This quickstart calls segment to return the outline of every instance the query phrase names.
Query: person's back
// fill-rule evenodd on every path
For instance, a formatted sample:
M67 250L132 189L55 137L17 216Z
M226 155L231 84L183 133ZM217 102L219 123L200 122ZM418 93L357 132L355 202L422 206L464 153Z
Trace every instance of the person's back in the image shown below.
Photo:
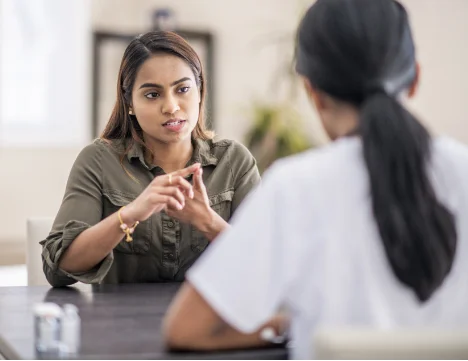
M308 358L313 333L318 326L368 326L379 329L468 326L468 267L464 261L468 253L468 149L450 139L432 137L428 131L403 105L402 100L417 93L419 70L406 10L394 0L317 0L306 13L297 31L296 68L327 132L334 143L326 147L279 161L266 173L261 186L248 200L233 220L231 229L222 234L187 275L188 282L169 313L166 333L169 345L188 348L221 348L244 347L261 344L262 327L280 328L274 314L284 306L292 311L293 358ZM225 322L233 327L226 332Z
M457 253L450 273L440 288L425 302L421 302L409 288L396 279L388 260L373 216L367 169L362 157L362 144L358 137L349 137L338 141L318 151L312 151L277 162L265 180L276 190L275 203L283 209L278 218L270 221L280 229L288 228L287 247L278 251L286 261L277 271L275 278L279 283L285 268L294 274L289 277L295 281L290 284L285 302L294 312L293 324L294 356L301 358L308 358L313 332L319 326L334 327L363 326L383 330L399 328L451 328L459 326L468 327L468 310L465 303L468 298L468 265L465 261L468 255L468 148L448 138L436 138L433 142L433 160L429 166L437 196L453 213L457 221Z

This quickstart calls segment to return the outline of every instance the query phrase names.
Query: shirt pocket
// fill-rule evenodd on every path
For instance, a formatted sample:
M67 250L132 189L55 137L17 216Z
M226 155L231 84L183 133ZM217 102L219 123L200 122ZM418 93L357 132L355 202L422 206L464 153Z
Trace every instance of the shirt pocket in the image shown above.
M218 214L227 222L228 222L231 216L231 203L233 198L234 192L233 190L229 190L209 197L210 207ZM191 246L192 250L199 253L203 252L206 248L209 242L207 238L196 227L192 226L192 242Z
M147 221L141 222L139 224L132 235L133 241L128 242L124 239L125 235L122 231L122 239L113 250L123 253L132 254L144 254L148 252L150 247L150 242L151 236L150 231L151 229L150 224L151 216ZM113 190L103 191L104 199L103 206L104 216L106 217L118 211L122 207L127 205L133 201L136 197Z

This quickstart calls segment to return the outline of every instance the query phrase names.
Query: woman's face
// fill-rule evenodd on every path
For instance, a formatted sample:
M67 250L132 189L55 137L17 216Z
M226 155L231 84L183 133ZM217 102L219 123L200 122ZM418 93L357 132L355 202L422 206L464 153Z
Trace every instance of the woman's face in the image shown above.
M154 141L167 144L190 140L191 134L198 121L200 100L200 92L197 86L193 72L188 64L182 59L176 56L167 54L156 54L143 63L137 74L132 91L132 100L131 109L144 133L144 135Z

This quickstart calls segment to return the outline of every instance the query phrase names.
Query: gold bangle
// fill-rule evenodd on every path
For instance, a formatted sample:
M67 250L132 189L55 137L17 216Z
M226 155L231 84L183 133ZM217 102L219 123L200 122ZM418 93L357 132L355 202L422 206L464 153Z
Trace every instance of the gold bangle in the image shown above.
M120 223L120 228L126 235L126 242L130 242L133 241L131 234L133 234L136 227L139 223L139 221L136 221L134 225L131 227L130 227L125 223L123 221L121 215L121 211L126 207L124 206L120 208L118 212L118 216Z

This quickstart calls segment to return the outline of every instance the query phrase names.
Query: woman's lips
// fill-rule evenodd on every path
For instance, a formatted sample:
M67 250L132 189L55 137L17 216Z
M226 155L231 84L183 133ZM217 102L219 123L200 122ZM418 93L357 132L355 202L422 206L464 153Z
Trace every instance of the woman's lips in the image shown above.
M187 121L180 119L173 119L175 120L170 120L164 123L163 126L164 127L169 130L173 132L177 132L181 131Z

